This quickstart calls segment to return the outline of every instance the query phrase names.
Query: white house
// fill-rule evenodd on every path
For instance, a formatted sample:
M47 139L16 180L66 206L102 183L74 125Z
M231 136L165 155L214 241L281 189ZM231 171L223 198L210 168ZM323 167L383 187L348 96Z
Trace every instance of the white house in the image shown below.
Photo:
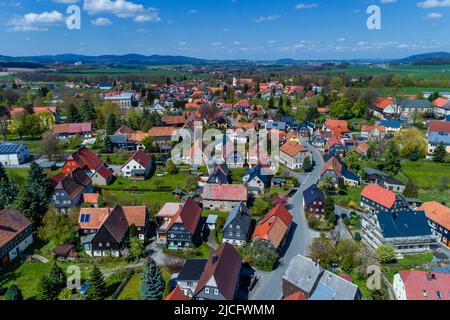
M310 155L307 149L303 147L303 145L295 141L289 141L282 146L280 150L280 162L285 165L289 168L293 170L300 169L303 165L303 161L305 157Z
M0 163L5 166L9 166L20 165L26 162L29 156L29 150L27 145L12 144L8 143L3 143L5 144L0 144Z
M143 150L139 150L134 153L126 163L122 166L121 171L123 176L135 180L144 180L148 178L152 167L152 162L151 157L146 154Z

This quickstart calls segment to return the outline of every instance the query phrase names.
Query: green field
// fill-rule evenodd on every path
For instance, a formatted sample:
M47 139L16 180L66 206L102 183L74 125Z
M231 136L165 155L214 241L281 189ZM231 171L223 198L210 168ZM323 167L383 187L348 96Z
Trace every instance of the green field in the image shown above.
M389 281L392 283L395 274L402 270L409 270L416 269L423 270L423 265L431 262L434 254L430 253L419 254L415 255L410 255L406 256L402 259L398 260L394 263L391 263L383 265L383 268Z

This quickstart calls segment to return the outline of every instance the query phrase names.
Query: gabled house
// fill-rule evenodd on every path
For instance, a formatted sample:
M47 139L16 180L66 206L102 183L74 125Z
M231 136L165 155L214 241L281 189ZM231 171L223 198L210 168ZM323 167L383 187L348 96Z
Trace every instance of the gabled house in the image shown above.
M271 180L273 176L270 171L270 168L259 164L258 165L246 171L242 178L243 185L247 186L249 192L256 195L263 192L271 187Z
M109 168L98 156L86 147L82 147L75 152L67 159L62 168L62 172L65 174L70 174L74 170L78 168L83 170L91 178L93 185L106 185L112 182L114 178L113 172Z
M384 118L391 119L399 116L400 112L400 108L398 104L394 99L390 98L377 98L371 103L370 108L373 112L376 117L380 118Z
M449 286L450 282L450 274L446 273L416 270L402 270L394 276L393 287L396 300L427 301L435 301L450 300Z
M154 139L159 148L163 151L170 151L172 148L172 137L176 136L177 132L178 129L176 127L172 127L168 126L170 127L154 127L148 132L148 136Z
M192 299L197 286L204 269L209 259L188 259L184 264L176 279L177 285L181 290L184 294L186 296Z
M23 253L33 242L32 223L21 213L14 209L9 208L0 211L0 270Z
M450 209L442 204L433 201L424 203L418 210L422 210L425 211L432 233L438 237L438 241L445 246L450 247Z
M432 104L433 108L433 113L436 118L440 119L444 118L445 120L446 116L450 115L450 102L449 100L445 98L440 97L435 100L434 100Z
M81 237L81 241L86 253L90 256L112 256L116 257L126 254L125 250L128 242L129 229L132 227L136 228L138 238L143 241L147 236L150 223L148 209L144 206L122 206L118 205L114 208L81 208L78 221L78 231Z
M415 113L424 114L429 112L432 113L433 109L433 108L429 100L425 99L416 99L414 100L406 100L400 101L401 114L403 118L407 119L412 121L412 117L413 117Z
M450 153L450 122L446 121L430 121L427 135L428 143L428 147L427 158L432 159L434 155L436 149L438 145L443 144L446 150L446 153Z
M404 197L377 185L369 184L363 190L361 194L361 201L360 206L371 212L394 212L403 211L409 209L409 205Z
M303 192L303 202L304 212L317 215L323 215L325 212L325 201L326 199L324 193L317 187L318 186L314 184Z
M403 193L406 187L405 184L397 179L393 178L387 174L381 171L371 168L361 168L364 173L364 183L369 184L375 184L385 188L385 189L399 193Z
M145 180L149 178L152 167L152 161L151 157L141 150L139 150L134 153L126 163L122 166L121 170L123 176L131 179L132 180Z
M167 236L168 228L173 218L179 211L182 207L182 203L172 203L166 202L157 214L156 217L157 228L156 232L157 236L157 242L163 244L167 243Z
M27 145L20 144L4 143L0 143L0 163L4 166L15 166L20 165L24 163L28 160L29 156L29 149Z
M242 202L246 205L248 198L248 191L246 185L235 185L229 184L225 185L215 184L207 184L203 189L202 193L203 207L204 210L218 210L222 212L231 212L234 207L238 205Z
M93 193L92 181L86 173L78 167L69 174L65 175L63 173L54 177L51 183L55 186L51 196L50 201L56 208L66 213L68 209L75 206L79 206L82 202L82 196L86 193Z
M307 149L300 143L293 141L287 141L280 149L280 162L285 165L289 168L293 170L299 169L303 167L303 161L305 157L310 156Z
M91 138L92 136L92 125L89 121L89 123L72 123L58 124L54 125L53 129L53 133L59 138L57 139L68 139L75 136L79 136L86 139L87 138Z
M223 227L223 241L232 245L239 246L246 244L250 237L251 228L252 224L252 217L250 212L248 208L242 202L235 207L231 212L228 218Z
M358 186L360 183L359 177L347 169L347 165L337 156L331 155L331 156L324 165L321 171L321 176L320 178L322 181L328 179L326 178L330 176L335 186L338 187L341 179L345 182L343 183L353 186Z
M231 174L229 169L226 163L218 164L215 162L210 166L208 166L209 173L209 177L208 178L207 183L212 184L229 184L231 180Z
M386 129L384 126L380 125L363 125L361 128L361 137L362 137L370 141L371 140L377 140L384 139L384 138L386 134Z
M198 203L189 197L186 201L171 219L167 227L167 240L168 248L175 250L191 246L199 242L201 228L202 226L201 221L202 209Z
M232 245L224 243L211 255L207 262L201 275L195 290L194 295L194 300L235 300L238 296L242 263L242 258Z
M287 236L290 232L293 218L292 214L281 204L279 204L265 215L259 222L254 231L252 238L253 242L259 241L263 241L266 245L276 250L276 251L280 251L283 249Z
M317 263L304 256L298 255L291 260L286 271L282 277L283 281L283 297L288 297L299 293L308 300L334 300L338 301L345 300L357 300L362 296L358 286L341 276L335 274L324 269Z
M379 123L380 126L384 126L386 128L386 132L389 133L399 133L402 128L403 122L399 120L381 120Z
M406 254L416 254L430 251L436 244L436 237L431 232L426 215L424 211L415 211L407 210L394 212L390 211L381 211L369 214L364 216L361 223L362 229L362 237L372 248L376 249L380 246L390 244L396 249L397 257L401 257Z

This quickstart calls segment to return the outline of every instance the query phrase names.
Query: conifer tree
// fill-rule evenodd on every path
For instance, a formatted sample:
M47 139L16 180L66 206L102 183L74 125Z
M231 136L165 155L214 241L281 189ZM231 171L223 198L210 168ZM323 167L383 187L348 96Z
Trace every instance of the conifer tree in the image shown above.
M141 278L141 300L161 300L165 288L165 284L160 268L156 264L153 259L149 258L146 262L144 268Z
M104 279L104 277L100 269L95 265L90 275L88 283L89 283L89 286L87 298L90 300L102 300L106 298L107 292L106 285Z

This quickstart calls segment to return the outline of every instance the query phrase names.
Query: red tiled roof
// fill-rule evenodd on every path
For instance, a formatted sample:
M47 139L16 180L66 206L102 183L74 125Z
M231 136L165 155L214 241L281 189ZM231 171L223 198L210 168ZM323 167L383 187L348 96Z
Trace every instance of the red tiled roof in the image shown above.
M371 104L377 108L382 109L384 110L385 108L394 103L394 101L390 98L378 98Z
M419 209L425 211L426 214L429 219L435 222L448 230L450 230L450 208L447 207L435 201L431 201L433 202L427 202L422 205Z
M446 121L432 121L429 123L429 127L428 131L431 132L443 132L450 133L450 122Z
M83 147L79 149L74 153L70 156L74 159L81 168L86 169L86 168L92 171L96 170L97 168L103 164L103 162L97 155L87 148Z
M31 222L22 214L18 211L14 209L5 209L0 212L0 249L4 246L17 236L20 233L30 226Z
M371 184L365 187L361 194L361 196L362 196L379 204L386 208L391 208L394 204L396 200L396 194L380 186Z
M145 168L146 168L149 166L151 159L152 158L148 155L142 150L138 150L132 155L122 168L128 164L131 160L135 160L138 163Z
M162 123L169 126L174 125L178 125L183 124L186 122L186 118L183 116L167 116L161 118Z
M328 160L322 168L321 173L321 175L327 171L332 171L336 173L339 177L342 175L342 165L337 159L334 155L333 157L332 157Z
M366 132L370 133L374 131L374 130L378 130L380 132L386 132L386 128L383 126L364 125L363 125L361 128L361 132Z
M448 104L449 104L449 100L441 97L437 98L437 99L433 101L432 105L436 107L442 107Z
M177 285L175 289L167 295L165 299L163 300L170 301L188 301L189 299L184 293L182 289Z
M295 141L289 141L283 145L280 150L280 151L285 153L291 157L295 157L296 155L300 153L307 152L307 151L303 146L303 145Z
M83 196L83 203L93 204L97 204L99 199L99 193L84 193Z
M91 132L92 130L92 124L90 123L67 123L63 124L56 124L53 129L54 134L66 134L64 133L71 134L80 134L86 132Z
M184 204L177 213L171 220L169 225L167 229L170 230L174 223L182 223L191 234L194 234L198 224L200 218L202 213L202 209L198 203L189 197Z
M208 184L203 188L202 198L206 200L210 200L235 201L242 201L246 202L248 196L247 187L244 185L236 185L228 184L224 185L216 184Z
M329 128L332 131L336 131L334 130L339 129L340 132L344 133L348 133L349 131L348 126L346 121L342 120L337 120L329 119L325 121L325 126Z
M295 293L282 299L282 300L287 301L299 301L308 300L307 296L303 293L300 291L299 291Z
M33 110L34 113L47 112L54 114L56 113L56 107L34 107ZM26 110L23 108L11 108L8 110L11 116L24 112Z
M145 206L123 206L123 211L129 226L133 225L137 227L145 227L147 219L147 207Z
M433 272L434 277L429 281L429 274L427 271L407 270L401 270L399 274L405 285L406 295L407 300L450 300L450 295L449 291L450 285L450 274L448 274ZM441 299L438 299L437 292L440 292Z
M173 136L176 134L177 128L171 127L154 127L149 131L149 135L152 137L168 137Z

